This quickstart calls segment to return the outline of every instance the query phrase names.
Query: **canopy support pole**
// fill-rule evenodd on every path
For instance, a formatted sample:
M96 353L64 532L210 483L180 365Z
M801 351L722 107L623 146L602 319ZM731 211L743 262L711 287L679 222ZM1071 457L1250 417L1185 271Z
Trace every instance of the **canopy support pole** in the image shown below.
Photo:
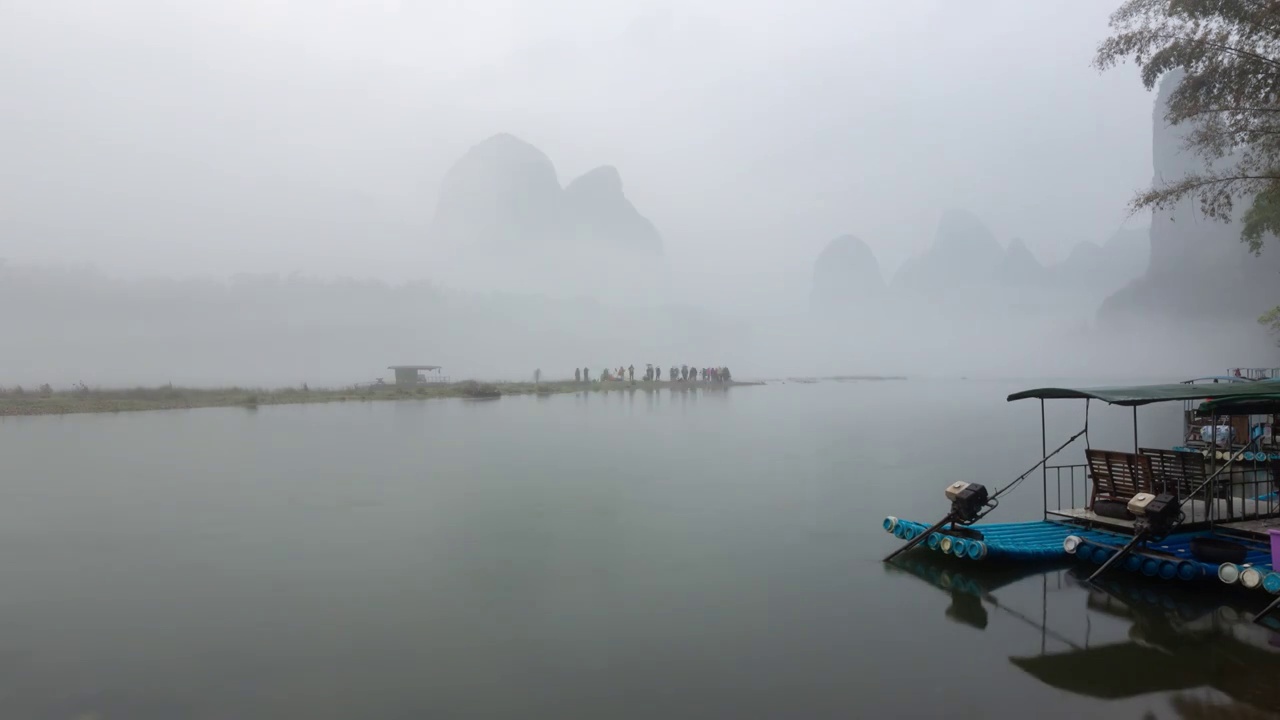
M1041 428L1042 432L1042 457L1047 457L1047 432L1046 427L1045 404L1044 399L1040 399ZM1042 467L1043 508L1042 519L1047 519L1047 462Z
M1085 431L1084 438L1086 450L1086 465L1084 483L1084 507L1091 510L1093 495L1090 489L1090 485L1091 477L1087 459L1091 445L1088 429L1089 423L1090 404L1091 398L1085 398L1085 418L1084 425ZM1072 493L1071 501L1074 508L1074 476L1073 474Z
M1086 397L1085 402L1085 436L1084 434L1086 449L1091 449L1089 434L1088 433L1088 428L1090 405L1090 399Z
M1132 407L1133 415L1133 428L1134 450L1134 454L1137 455L1139 451L1138 432L1137 407L1136 405Z

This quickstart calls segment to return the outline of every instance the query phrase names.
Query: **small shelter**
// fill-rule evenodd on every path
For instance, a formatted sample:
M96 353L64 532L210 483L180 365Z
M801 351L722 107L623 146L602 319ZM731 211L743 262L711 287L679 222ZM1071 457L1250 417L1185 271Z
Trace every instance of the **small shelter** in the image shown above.
M429 379L423 372L432 372L439 373L441 366L423 365L396 365L387 367L395 372L395 384L400 387L413 386L430 382L444 382L444 377L433 377Z

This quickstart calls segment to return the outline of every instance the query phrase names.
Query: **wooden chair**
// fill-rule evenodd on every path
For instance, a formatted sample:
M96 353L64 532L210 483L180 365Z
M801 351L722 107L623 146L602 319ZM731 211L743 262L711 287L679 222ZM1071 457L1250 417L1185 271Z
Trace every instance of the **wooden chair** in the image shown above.
M1150 457L1129 453L1089 449L1086 456L1093 484L1090 505L1091 510L1096 501L1101 499L1127 501L1138 493L1151 491L1153 474Z
M1188 495L1203 483L1207 478L1205 458L1200 453L1181 452L1167 449L1149 448L1141 448L1139 452L1141 456L1149 458L1154 475L1154 486L1159 491L1172 493L1181 499Z

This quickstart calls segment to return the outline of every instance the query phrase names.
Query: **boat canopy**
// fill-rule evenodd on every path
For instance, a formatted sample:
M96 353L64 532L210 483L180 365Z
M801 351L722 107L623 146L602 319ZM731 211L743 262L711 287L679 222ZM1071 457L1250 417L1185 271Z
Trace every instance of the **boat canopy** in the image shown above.
M1270 394L1205 400L1197 407L1197 414L1202 416L1217 415L1257 415L1280 414L1280 391Z
M1027 399L1095 399L1112 405L1129 406L1139 406L1153 403L1195 400L1206 400L1214 402L1238 402L1280 396L1277 392L1277 384L1272 382L1193 384L1184 383L1079 389L1052 387L1040 388L1023 391L1009 395L1007 401Z

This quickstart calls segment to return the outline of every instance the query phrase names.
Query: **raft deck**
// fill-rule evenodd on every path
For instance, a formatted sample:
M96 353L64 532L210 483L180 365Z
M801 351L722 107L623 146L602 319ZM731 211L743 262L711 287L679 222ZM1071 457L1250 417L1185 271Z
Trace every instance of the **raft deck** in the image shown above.
M1049 520L1017 523L976 524L958 532L948 529L936 532L919 546L958 558L1013 562L1049 562L1069 559L1073 554L1076 560L1101 565L1132 539L1132 532L1118 532ZM1154 578L1185 581L1210 580L1280 594L1280 574L1273 568L1270 547L1251 537L1232 536L1231 540L1245 546L1246 556L1243 564L1203 562L1191 553L1191 541L1196 538L1223 537L1221 532L1201 530L1174 534L1159 542L1146 543L1135 548L1115 567ZM883 522L884 530L907 542L929 529L929 525L890 516ZM1247 569L1256 570L1258 583L1251 587L1240 580ZM1079 538L1071 552L1067 548L1067 537ZM965 537L977 531L982 538Z

